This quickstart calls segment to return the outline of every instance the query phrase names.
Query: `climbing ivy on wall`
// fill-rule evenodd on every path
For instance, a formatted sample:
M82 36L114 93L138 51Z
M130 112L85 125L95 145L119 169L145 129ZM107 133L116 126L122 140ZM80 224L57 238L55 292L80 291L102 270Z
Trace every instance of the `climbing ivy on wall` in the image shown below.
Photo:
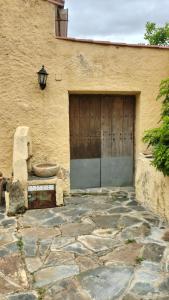
M143 139L144 142L148 144L148 147L152 146L152 152L153 158L152 163L156 168L158 170L162 172L165 176L169 176L169 78L162 81L160 87L160 91L158 96L157 99L162 99L162 111L161 115L160 126L157 128L152 129L145 131Z

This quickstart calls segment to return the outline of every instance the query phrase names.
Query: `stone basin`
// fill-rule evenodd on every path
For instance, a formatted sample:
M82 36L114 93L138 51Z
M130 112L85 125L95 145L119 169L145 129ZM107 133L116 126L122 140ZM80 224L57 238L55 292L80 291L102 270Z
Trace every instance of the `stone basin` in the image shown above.
M36 176L41 177L51 177L56 175L57 171L57 165L55 164L49 163L45 163L43 164L39 164L33 165L33 171Z

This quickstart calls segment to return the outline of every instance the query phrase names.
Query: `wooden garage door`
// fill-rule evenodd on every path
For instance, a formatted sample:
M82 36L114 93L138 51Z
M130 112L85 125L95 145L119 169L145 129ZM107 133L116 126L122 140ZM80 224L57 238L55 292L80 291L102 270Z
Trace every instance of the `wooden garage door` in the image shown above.
M133 183L133 139L134 117L134 96L98 95L70 95L70 144L71 166L70 172L71 182L71 188L81 188L105 186L131 186Z

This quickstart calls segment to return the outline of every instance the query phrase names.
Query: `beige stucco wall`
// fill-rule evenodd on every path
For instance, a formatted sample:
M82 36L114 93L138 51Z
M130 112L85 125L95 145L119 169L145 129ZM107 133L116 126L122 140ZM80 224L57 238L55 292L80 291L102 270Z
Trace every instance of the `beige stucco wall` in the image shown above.
M164 177L162 173L156 170L151 164L151 159L145 158L145 156L141 154L139 155L136 174L136 194L137 200L153 211L169 221L169 177Z
M1 71L0 90L0 168L7 177L11 174L12 164L12 148L14 131L17 126L30 126L32 135L34 161L55 161L65 169L69 171L70 154L69 149L69 92L116 93L137 94L135 139L136 149L136 155L144 149L141 139L144 129L154 126L159 119L160 105L155 99L157 95L160 81L169 75L168 63L169 59L169 50L102 45L59 40L55 38L54 29L54 5L50 4L44 0L0 0L0 67ZM39 89L36 73L40 68L43 63L49 74L47 87L43 92Z

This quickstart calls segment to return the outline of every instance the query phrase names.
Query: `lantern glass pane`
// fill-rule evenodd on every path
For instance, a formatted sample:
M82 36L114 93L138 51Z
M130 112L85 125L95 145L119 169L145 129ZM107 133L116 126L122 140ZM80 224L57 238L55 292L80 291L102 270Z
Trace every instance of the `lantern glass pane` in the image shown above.
M48 75L44 74L43 79L43 83L46 84L47 76Z
M40 85L41 82L41 76L38 72L38 81Z

